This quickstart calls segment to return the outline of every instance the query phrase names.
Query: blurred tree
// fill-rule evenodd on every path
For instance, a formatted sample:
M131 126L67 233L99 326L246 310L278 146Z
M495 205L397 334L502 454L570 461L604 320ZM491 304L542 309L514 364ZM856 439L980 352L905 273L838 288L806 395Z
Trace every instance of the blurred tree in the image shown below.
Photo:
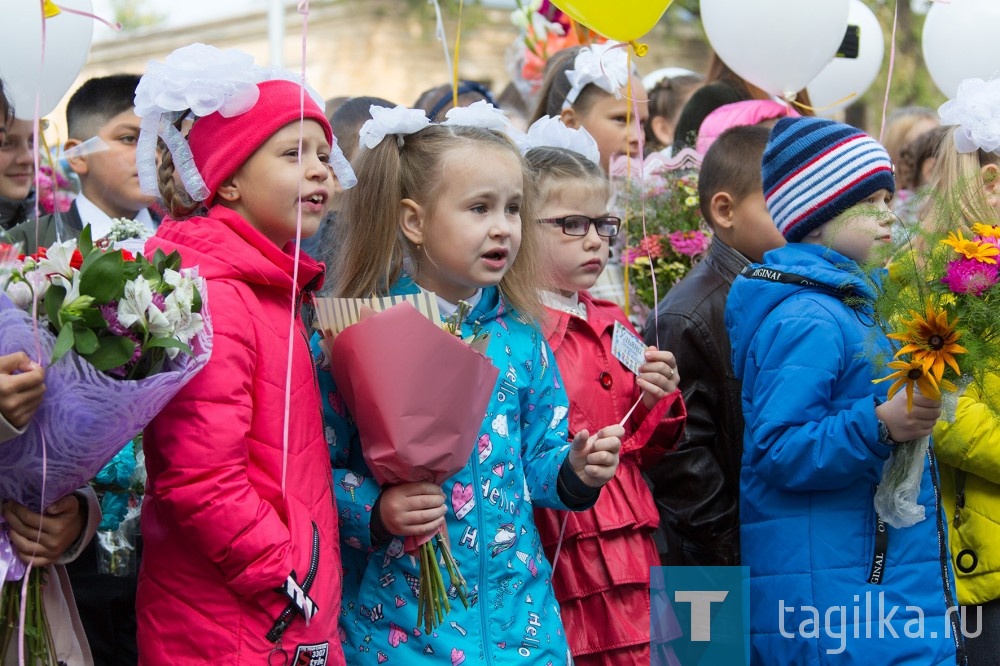
M154 10L147 8L147 0L110 0L114 13L115 19L122 27L122 32L129 32L157 26L165 20L165 15Z

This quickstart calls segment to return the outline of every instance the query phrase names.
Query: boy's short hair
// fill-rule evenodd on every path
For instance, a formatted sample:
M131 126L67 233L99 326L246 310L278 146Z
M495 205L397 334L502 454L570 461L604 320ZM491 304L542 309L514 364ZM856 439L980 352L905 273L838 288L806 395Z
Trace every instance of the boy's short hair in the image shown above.
M101 77L91 78L75 91L68 101L66 113L69 138L84 140L94 137L109 120L126 111L134 109L135 91L141 77L136 74L117 74Z
M788 242L799 242L812 231L881 190L896 191L891 159L883 146L861 130L843 123L815 117L782 118L772 129L763 158L762 174L765 202L775 224Z
M353 160L358 151L359 143L359 132L363 124L371 118L370 107L375 106L386 108L391 108L395 106L392 102L381 98L369 96L347 98L330 117L334 135L342 151L348 160Z
M755 192L762 192L761 161L769 136L769 129L761 126L737 126L729 129L720 134L704 156L699 176L698 191L702 215L709 225L715 226L711 216L711 199L720 192L728 193L737 203Z

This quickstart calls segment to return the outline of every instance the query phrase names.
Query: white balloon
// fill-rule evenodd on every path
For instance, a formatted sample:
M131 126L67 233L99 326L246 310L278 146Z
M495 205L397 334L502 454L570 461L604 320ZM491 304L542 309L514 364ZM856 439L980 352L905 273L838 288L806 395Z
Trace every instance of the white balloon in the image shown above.
M86 61L93 33L93 19L63 11L45 20L44 65L42 58L42 14L39 0L12 0L4 3L3 12L4 35L0 42L0 78L19 118L33 119L36 108L36 95L40 94L38 112L43 117L54 109L73 83ZM58 5L87 13L93 13L92 0L58 0Z
M1000 3L993 0L952 0L948 3L934 2L929 11L924 24L922 40L924 58L929 72L937 87L949 98L955 97L960 81L970 78L992 79L1000 76L1000 41L997 37L997 31L1000 26Z
M883 31L875 14L860 0L850 0L848 25L860 26L858 58L835 58L808 84L808 91L812 106L816 108L819 115L830 116L858 100L872 84L880 71L885 51ZM855 93L851 98L843 99Z
M780 96L789 96L805 87L833 58L846 33L849 0L700 0L701 19L710 43L721 59L739 76L769 93Z

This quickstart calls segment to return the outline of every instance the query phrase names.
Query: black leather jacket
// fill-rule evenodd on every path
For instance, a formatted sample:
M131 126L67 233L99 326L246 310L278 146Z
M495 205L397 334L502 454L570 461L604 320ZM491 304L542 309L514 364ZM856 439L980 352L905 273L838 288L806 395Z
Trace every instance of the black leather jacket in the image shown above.
M684 436L676 449L667 453L656 467L647 472L666 537L667 551L660 556L666 565L738 565L740 560L739 537L739 480L744 423L741 402L741 384L734 376L724 315L727 295L735 277L749 261L715 237L705 259L695 266L686 277L671 289L657 307L655 323L652 314L645 328L645 342L673 352L677 360L681 389L689 413Z

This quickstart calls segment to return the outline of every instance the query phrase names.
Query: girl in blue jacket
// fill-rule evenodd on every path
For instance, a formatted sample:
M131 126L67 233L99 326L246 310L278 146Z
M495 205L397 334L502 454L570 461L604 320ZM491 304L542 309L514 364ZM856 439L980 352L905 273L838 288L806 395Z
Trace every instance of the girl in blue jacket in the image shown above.
M429 483L409 483L380 489L362 460L359 443L327 371L321 373L343 545L345 591L341 623L345 654L359 663L402 663L502 664L506 663L563 664L570 660L548 564L532 515L532 506L579 510L593 506L601 486L615 474L623 429L609 426L592 437L585 431L567 442L567 400L552 354L533 318L541 310L535 293L534 220L524 163L515 145L497 131L458 125L426 125L410 110L399 108L381 113L361 130L364 149L357 159L358 186L347 195L341 224L345 224L332 288L338 296L359 297L381 292L410 293L423 289L436 293L444 316L452 314L461 300L473 306L461 325L463 336L478 328L491 335L487 354L501 371L475 446L466 467L439 487ZM402 550L403 537L430 535L446 525L453 552L470 589L468 610L455 602L442 625L428 635L417 628L418 567ZM406 331L400 331L400 348L405 349Z

